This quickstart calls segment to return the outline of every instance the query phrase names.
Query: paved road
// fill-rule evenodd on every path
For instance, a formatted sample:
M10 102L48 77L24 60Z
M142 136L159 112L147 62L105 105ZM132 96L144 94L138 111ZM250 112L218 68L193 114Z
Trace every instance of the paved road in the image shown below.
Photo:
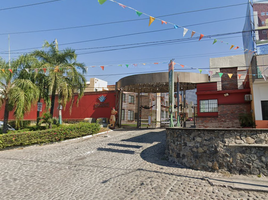
M92 137L40 146L33 146L2 151L0 151L0 199L5 200L56 200L61 199L66 200L81 199L88 200L92 199L97 200L107 199L118 200L139 199L143 200L158 199L236 199L268 199L267 193L251 191L235 190L228 188L215 186L211 186L203 177L207 177L214 178L224 176L219 173L211 173L187 169L171 163L167 161L164 155L165 147L165 133L163 129L156 130L122 131L116 131Z

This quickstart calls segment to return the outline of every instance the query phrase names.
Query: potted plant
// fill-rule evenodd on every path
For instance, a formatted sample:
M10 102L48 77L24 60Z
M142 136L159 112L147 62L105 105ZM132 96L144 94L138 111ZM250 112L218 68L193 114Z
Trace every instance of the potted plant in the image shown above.
M255 123L251 114L249 113L241 113L239 116L239 118L240 126L244 128L252 128L256 127Z

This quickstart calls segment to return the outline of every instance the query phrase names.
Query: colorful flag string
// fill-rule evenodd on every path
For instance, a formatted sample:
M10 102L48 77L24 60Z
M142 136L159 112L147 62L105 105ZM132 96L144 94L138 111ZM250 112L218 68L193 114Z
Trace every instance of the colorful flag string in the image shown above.
M194 37L192 36L198 32L191 30L185 27L175 24L171 22L168 22L159 18L157 18L143 12L139 11L138 10L131 7L123 4L114 0L109 0L109 1L117 4L121 7L123 8L127 8L131 10L135 11L135 13L139 16L144 15L148 17L149 17L149 26L156 20L160 21L162 25L163 24L169 24L173 26L175 30L176 29L180 28L183 29L183 34L182 32L183 38L187 33L189 30L191 33L191 37ZM230 51L232 49L236 50L239 49L239 46L235 47L235 46L233 43L230 47ZM256 52L248 49L244 49L244 52L253 53L255 53ZM199 42L205 35L201 33L198 33L199 35ZM98 0L99 4L101 4L101 5L107 1L108 0ZM213 40L213 44L214 44L219 41L218 40L214 38L208 37ZM229 43L227 42L221 41L219 42L224 43L229 45ZM236 48L233 48L234 47Z

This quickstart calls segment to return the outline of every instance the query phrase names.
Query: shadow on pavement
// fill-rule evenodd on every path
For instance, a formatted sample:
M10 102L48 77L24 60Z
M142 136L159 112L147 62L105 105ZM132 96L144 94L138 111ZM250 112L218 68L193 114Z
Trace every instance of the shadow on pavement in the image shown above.
M138 149L142 147L143 146L136 145L132 145L122 144L112 143L108 143L108 145L113 146L121 147L132 148L137 148Z
M130 138L125 140L120 140L126 142L144 143L151 143L149 144L156 142L161 142L162 139L163 141L163 136L165 140L165 130L164 130L160 132L151 132L138 136Z
M134 154L135 152L134 151L126 150L121 150L109 148L97 148L98 151L103 151L112 152L119 153L130 154Z

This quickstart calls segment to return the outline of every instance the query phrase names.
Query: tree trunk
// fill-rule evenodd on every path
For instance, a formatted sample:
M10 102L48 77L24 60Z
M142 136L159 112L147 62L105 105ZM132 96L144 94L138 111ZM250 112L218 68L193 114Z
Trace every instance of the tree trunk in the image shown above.
M9 114L8 104L8 100L6 100L5 103L4 118L3 129L3 133L7 133L8 129L8 125L7 127Z
M51 97L51 107L50 112L52 118L53 116L54 108L56 93L56 88L57 86L55 82L55 86L54 84Z

